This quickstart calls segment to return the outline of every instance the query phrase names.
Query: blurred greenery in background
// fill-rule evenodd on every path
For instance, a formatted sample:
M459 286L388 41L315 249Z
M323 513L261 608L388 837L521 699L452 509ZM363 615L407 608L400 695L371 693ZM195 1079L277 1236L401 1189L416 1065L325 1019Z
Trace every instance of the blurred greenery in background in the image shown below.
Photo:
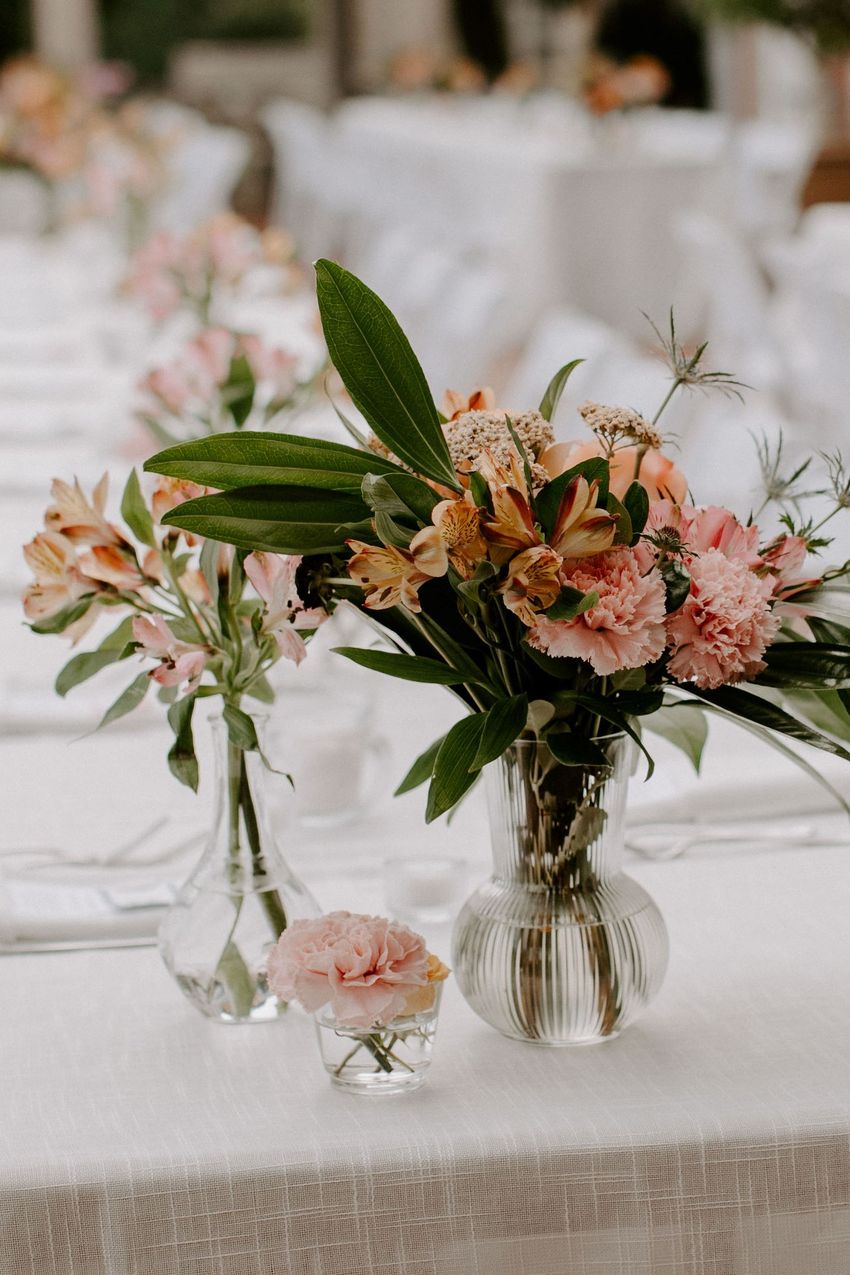
M100 0L103 57L128 61L136 70L139 84L161 83L166 73L169 54L174 47L188 40L241 41L286 41L303 39L309 31L309 0ZM7 0L0 0L1 11Z

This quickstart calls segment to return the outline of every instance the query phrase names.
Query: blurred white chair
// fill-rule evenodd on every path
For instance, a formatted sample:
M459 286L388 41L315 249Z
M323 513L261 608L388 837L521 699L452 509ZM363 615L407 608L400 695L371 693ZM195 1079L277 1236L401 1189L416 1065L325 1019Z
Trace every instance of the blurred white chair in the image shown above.
M250 159L251 144L246 134L234 128L205 126L181 137L169 154L167 187L154 202L151 211L152 229L186 233L228 207L231 196Z
M271 139L274 155L274 190L272 204L272 218L285 226L294 237L302 259L310 261L320 256L337 256L341 231L340 184L335 162L332 132L328 119L320 110L300 102L278 99L267 105L261 113L261 120Z
M749 235L758 236L768 233L789 233L799 220L801 192L818 148L818 136L807 123L796 124L788 120L782 122L757 119L741 123L736 130L733 146L736 221Z

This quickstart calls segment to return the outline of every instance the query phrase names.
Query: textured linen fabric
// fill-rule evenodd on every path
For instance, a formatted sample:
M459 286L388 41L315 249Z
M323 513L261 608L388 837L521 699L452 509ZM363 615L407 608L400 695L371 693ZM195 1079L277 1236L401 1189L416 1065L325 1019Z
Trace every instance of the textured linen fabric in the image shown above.
M449 982L429 1081L406 1097L369 1100L335 1092L320 1065L311 1021L295 1009L280 1024L231 1030L205 1021L181 999L152 950L6 957L0 964L3 1049L0 1055L0 1270L11 1275L351 1275L468 1275L845 1275L850 1266L850 954L846 926L850 897L850 859L846 826L837 825L835 847L740 854L701 851L682 861L631 866L657 899L671 928L672 954L667 983L646 1016L616 1040L593 1048L547 1050L504 1039L474 1017ZM334 907L354 888L339 876L324 902ZM430 944L445 953L447 934L434 931ZM366 894L374 885L365 869L356 888Z

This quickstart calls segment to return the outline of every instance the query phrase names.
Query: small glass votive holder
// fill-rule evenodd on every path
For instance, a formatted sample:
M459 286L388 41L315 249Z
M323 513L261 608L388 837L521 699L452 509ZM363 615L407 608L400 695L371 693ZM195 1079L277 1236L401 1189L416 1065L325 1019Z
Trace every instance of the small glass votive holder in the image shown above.
M442 989L440 984L430 983L417 990L421 995L409 1004L410 1012L386 1025L378 1024L368 1029L340 1026L330 1009L319 1011L314 1017L322 1061L333 1085L352 1093L375 1095L405 1092L419 1088L424 1082L431 1063Z
M426 856L420 859L389 858L384 861L384 883L385 905L390 915L405 923L424 926L445 924L454 920L468 892L469 864L464 858Z

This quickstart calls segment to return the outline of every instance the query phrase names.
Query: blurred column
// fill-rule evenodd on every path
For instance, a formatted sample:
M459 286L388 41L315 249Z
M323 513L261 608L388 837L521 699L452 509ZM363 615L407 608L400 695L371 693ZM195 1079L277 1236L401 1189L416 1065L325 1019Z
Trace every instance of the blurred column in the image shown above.
M99 33L96 0L32 0L32 23L35 49L38 55L51 64L67 69L71 69L92 63L99 56Z

